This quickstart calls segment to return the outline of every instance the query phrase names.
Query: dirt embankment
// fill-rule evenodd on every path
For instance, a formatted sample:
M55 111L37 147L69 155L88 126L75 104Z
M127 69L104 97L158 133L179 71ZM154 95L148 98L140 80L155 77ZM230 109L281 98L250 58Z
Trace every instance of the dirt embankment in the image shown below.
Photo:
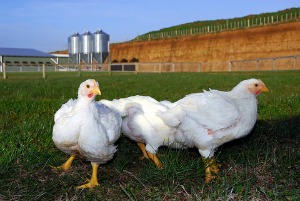
M252 28L241 30L229 31L218 33L201 35L197 35L159 40L142 42L122 43L111 44L110 48L111 54L111 61L116 61L120 62L124 59L130 61L134 58L141 62L226 62L234 60L242 60L285 56L298 55L300 54L300 21L293 22L262 27Z

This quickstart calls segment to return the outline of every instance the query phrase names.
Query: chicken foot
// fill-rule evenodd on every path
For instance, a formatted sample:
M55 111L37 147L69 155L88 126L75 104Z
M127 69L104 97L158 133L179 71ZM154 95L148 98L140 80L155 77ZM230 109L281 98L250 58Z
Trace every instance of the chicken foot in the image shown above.
M95 163L91 162L92 168L92 175L90 180L88 180L88 183L82 185L77 187L79 189L88 188L92 189L94 187L99 185L97 177L98 169L99 165Z
M52 168L57 169L65 171L69 170L72 164L72 163L76 157L76 155L71 155L69 159L62 165L57 167L54 167Z
M137 144L141 150L143 154L143 155L140 159L140 160L144 160L145 158L149 159L149 157L145 148L145 144L138 142Z
M162 169L163 167L162 163L161 163L156 154L153 154L149 152L147 152L147 153L149 157L156 165L158 169Z
M154 162L158 169L162 169L163 167L162 163L161 163L156 154L153 154L147 151L146 152L145 146L146 148L145 144L141 143L137 142L139 143L137 143L143 154L143 157L140 159L143 160L145 158L149 159L149 158Z
M202 158L205 165L205 183L209 183L211 180L216 178L217 177L216 175L219 171L220 164L216 163L215 158L213 157L211 158Z

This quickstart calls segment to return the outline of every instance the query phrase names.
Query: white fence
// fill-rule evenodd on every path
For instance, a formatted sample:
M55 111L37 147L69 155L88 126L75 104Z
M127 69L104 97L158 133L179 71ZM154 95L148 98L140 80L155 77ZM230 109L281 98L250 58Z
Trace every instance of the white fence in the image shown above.
M294 56L290 56L270 58L259 58L251 60L241 60L225 62L162 62L140 63L115 63L111 64L106 68L104 65L103 71L116 72L133 72L137 73L148 72L160 73L167 72L206 72L245 71L257 71L280 70L300 70L300 55L296 55Z
M102 72L121 72L144 73L153 73L176 72L226 72L247 71L290 70L300 70L300 55L294 55L296 56L291 56L271 58L261 58L250 60L242 60L226 62L158 62L142 63L138 62L134 63L122 63L100 64L77 64L55 65L50 65L48 66L44 64L42 66L38 66L18 65L19 66L8 65L4 63L0 63L0 70L3 75L3 79L7 79L6 73L13 72L41 72L41 74L45 79L46 75L46 72L64 72L62 71L71 72L78 72L79 76L81 71Z
M271 58L262 58L250 60L246 60L232 61L229 64L229 71L254 71L275 70L300 70L300 55L296 55L294 56L290 56Z
M3 72L6 65L5 72L42 72L53 71L51 72L60 71L78 71L79 69L83 71L92 71L115 72L136 72L134 73L145 72L157 73L168 72L207 72L230 71L250 71L273 70L300 70L300 55L293 55L295 56L290 56L270 58L260 58L249 60L240 60L225 62L142 62L128 63L94 64L65 64L49 65L45 64L37 65L30 65L21 63L17 65L12 64L0 63L0 72Z
M205 25L205 22L201 23L204 25L194 25L195 27L176 29L177 30L161 31L147 34L139 36L133 40L137 41L152 40L165 38L169 38L181 36L193 35L198 34L213 33L232 30L248 28L253 27L263 26L281 23L286 22L300 20L300 13L299 8L293 12L285 13L286 12L277 13L263 17L258 15L250 16L242 18L215 21L214 23L210 23L210 25Z

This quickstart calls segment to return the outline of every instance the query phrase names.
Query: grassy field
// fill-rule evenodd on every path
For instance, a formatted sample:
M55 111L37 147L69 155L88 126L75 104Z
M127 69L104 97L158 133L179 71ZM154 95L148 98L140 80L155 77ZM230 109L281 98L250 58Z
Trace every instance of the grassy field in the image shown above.
M40 74L28 73L8 73L8 80L0 79L0 150L0 200L300 200L300 71L280 72L209 73L177 73L155 74L116 74L110 75L102 73L82 73L81 77L68 73L48 73L46 79L42 79ZM187 94L201 91L209 88L221 90L229 90L242 80L254 77L262 79L270 91L259 96L258 114L258 120L252 132L246 137L226 144L220 147L216 153L217 159L222 165L218 178L210 184L204 184L204 166L197 149L180 150L160 148L158 154L165 167L159 171L150 160L140 161L141 153L135 143L122 136L118 142L118 151L110 162L100 166L98 175L100 186L90 190L78 190L74 187L82 184L91 174L90 163L83 160L76 160L68 173L53 170L50 166L59 166L69 157L56 148L52 140L53 115L69 98L76 98L79 84L88 78L95 78L99 83L103 95L96 100L119 98L138 94L151 96L159 100L168 99L172 101L178 100Z

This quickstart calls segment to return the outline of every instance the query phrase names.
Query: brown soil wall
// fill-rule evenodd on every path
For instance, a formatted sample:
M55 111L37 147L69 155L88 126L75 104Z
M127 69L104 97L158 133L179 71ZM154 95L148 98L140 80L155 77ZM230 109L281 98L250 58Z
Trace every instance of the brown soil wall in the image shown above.
M141 62L228 62L234 60L246 60L250 59L275 57L296 55L300 55L300 21L281 24L231 31L201 35L196 35L158 40L141 42L121 43L111 44L110 48L111 54L111 61L115 60L119 62L123 59L130 61L134 58Z

